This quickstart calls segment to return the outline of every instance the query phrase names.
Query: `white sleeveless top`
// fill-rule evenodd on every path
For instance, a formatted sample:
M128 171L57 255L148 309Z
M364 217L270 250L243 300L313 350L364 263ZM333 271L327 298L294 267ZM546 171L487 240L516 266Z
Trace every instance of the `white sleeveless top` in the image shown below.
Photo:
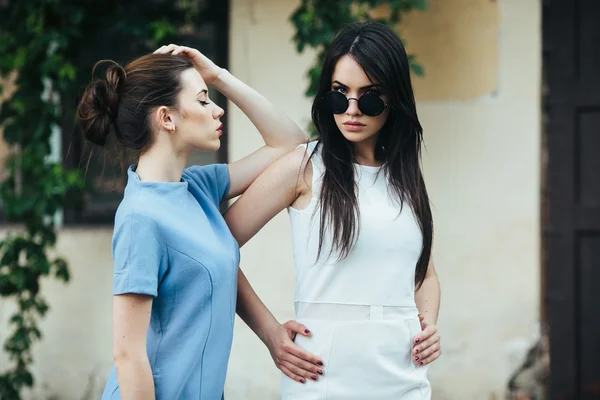
M315 381L308 379L303 385L282 374L281 387L281 400L430 400L431 388L426 376L427 366L419 366L411 357L413 339L421 330L414 299L416 266L421 252L422 235L412 210L407 203L401 208L389 189L383 168L354 165L359 209L359 230L355 246L347 257L339 262L335 253L328 257L331 246L331 233L326 233L320 259L316 261L318 249L320 216L319 198L324 170L321 154L318 150L311 159L313 172L311 200L305 209L299 210L289 207L296 272L295 299L296 319L311 331L310 337L296 335L295 344L324 361L323 374ZM315 151L316 141L306 145L310 155Z
M312 183L312 197L307 207L301 210L289 207L296 272L295 302L319 302L345 304L395 306L414 306L415 270L422 248L422 235L410 205L405 203L401 208L393 193L388 190L387 178L382 168L354 164L358 192L359 220L359 230L355 246L347 257L339 262L335 252L329 257L331 246L331 232L326 230L321 256L317 261L320 223L319 197L324 168L319 149L311 158L313 174ZM308 153L313 154L317 141L308 143Z

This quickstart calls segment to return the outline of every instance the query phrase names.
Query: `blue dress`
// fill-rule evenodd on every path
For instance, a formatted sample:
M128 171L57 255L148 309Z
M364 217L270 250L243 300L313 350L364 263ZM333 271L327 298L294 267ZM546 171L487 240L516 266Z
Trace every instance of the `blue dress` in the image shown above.
M193 399L218 400L222 398L227 367L232 341L236 302L239 248L218 208L230 189L227 164L189 167L184 171L181 182L141 182L132 165L128 171L128 180L123 199L116 213L113 241L114 272L113 281L113 295L134 293L154 296L147 340L147 352L152 371L157 400ZM103 400L121 399L114 366L102 396Z

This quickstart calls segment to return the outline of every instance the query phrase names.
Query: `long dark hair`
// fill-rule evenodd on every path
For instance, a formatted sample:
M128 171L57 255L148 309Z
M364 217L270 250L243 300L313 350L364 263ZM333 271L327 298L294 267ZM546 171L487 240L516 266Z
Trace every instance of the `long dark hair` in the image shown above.
M402 207L407 201L415 214L422 233L422 251L416 267L415 283L419 288L425 277L432 247L433 225L431 209L420 166L421 155L422 129L418 119L410 77L408 57L401 41L392 29L382 24L364 22L349 25L338 34L327 51L312 109L312 120L321 137L316 147L322 146L321 152L325 168L320 195L320 225L318 258L321 254L325 232L330 228L333 240L331 251L337 252L340 260L347 257L355 245L359 231L357 224L359 214L353 165L354 152L352 143L346 140L337 127L333 115L324 108L322 99L324 94L331 89L333 71L339 59L346 55L352 56L370 78L379 84L390 99L391 109L386 122L379 133L375 153L377 160L383 162L383 170L393 193Z

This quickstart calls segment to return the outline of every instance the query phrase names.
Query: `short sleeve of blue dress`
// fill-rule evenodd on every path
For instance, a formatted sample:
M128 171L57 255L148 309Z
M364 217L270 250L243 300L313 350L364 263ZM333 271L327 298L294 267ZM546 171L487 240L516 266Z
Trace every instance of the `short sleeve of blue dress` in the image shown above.
M209 164L211 165L199 166L194 166L184 170L184 178L186 177L197 185L200 190L210 197L214 204L219 205L225 198L229 190L230 184L230 178L227 164Z
M120 221L116 220L113 242L114 271L113 278L113 295L126 294L141 294L156 297L158 293L158 283L166 271L167 267L165 245L154 220L142 214L131 211Z

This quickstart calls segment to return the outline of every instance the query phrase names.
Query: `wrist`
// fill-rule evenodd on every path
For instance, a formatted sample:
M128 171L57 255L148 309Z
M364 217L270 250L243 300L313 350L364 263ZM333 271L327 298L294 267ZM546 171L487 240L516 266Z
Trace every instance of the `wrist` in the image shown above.
M227 77L228 79L228 75L231 75L227 69L219 67L219 71L216 77L209 83L206 84L208 84L216 89L220 91L220 90L226 83Z
M277 331L280 326L279 322L273 317L268 320L261 328L257 333L257 335L262 342L269 348L275 340L276 335Z
M425 326L435 326L437 321L435 320L437 319L432 316L425 316L423 320L423 324L425 324Z

